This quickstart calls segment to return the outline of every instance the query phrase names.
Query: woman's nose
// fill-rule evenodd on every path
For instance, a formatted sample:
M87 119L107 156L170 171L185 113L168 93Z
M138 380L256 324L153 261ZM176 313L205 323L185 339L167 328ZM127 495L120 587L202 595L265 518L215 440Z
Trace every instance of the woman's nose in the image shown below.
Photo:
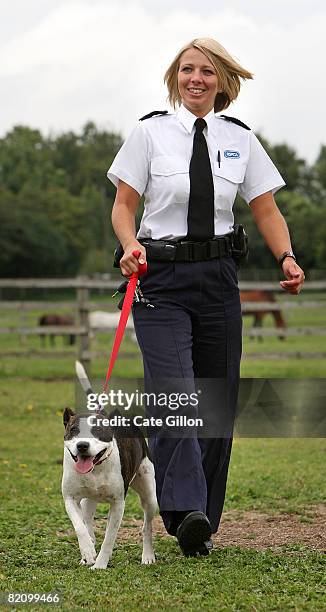
M195 83L201 82L202 80L202 76L200 72L201 71L194 71L192 75L191 81Z

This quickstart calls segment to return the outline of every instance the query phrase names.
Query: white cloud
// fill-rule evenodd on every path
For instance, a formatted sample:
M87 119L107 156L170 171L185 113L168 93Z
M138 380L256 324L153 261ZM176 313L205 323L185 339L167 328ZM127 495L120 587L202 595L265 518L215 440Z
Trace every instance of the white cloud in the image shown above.
M202 35L214 36L246 67L255 73L255 81L244 84L239 99L228 111L262 132L273 141L286 141L312 162L316 156L321 142L326 142L326 124L322 120L325 88L322 80L324 32L326 19L321 13L306 16L290 27L274 20L263 21L252 15L230 10L180 8L171 10L168 14L156 13L143 4L101 0L96 2L70 2L58 5L42 19L36 19L24 34L20 33L3 45L1 51L0 79L2 93L2 133L14 124L23 123L45 130L79 129L88 119L93 119L102 126L128 133L139 116L154 109L167 108L166 93L162 80L166 68L180 46L190 39Z

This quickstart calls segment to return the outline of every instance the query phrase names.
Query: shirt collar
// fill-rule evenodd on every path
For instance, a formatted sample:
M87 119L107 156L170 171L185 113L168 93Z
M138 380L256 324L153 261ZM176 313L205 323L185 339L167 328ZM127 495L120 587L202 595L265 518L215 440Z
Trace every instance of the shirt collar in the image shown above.
M193 129L197 116L192 113L183 105L181 105L177 112L177 117L181 123L190 134ZM211 110L204 118L207 124L207 130L209 130L209 126L211 121L214 116L214 109Z

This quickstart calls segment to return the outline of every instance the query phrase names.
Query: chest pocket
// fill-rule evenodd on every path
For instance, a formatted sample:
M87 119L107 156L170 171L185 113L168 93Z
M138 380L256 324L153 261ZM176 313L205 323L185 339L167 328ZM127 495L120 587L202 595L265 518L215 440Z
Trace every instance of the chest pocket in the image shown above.
M153 193L154 197L166 198L176 204L188 202L189 198L190 185L189 178L189 166L185 160L181 157L175 156L159 156L151 160L151 174Z
M215 198L216 203L218 208L226 210L231 210L237 193L238 187L244 180L246 169L246 165L242 160L232 159L227 160L222 157L220 167L219 167L218 162L214 162L213 167L213 174Z

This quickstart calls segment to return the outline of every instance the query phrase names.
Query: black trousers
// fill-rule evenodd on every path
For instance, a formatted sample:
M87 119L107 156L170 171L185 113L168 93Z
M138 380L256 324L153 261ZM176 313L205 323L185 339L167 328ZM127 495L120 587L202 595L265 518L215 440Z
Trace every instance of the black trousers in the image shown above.
M148 262L148 274L141 278L141 289L155 308L147 308L138 302L132 307L136 334L143 357L145 390L152 390L154 380L163 378L182 379L189 381L199 378L225 380L227 388L227 403L220 407L216 398L216 410L227 410L234 414L238 395L240 362L242 345L242 319L236 265L232 256L203 262ZM170 534L175 535L178 522L178 513L191 510L200 510L208 515L213 533L217 532L223 507L232 442L232 429L228 436L215 438L209 437L169 438L154 434L149 439L149 446L154 465L159 508L166 528Z

